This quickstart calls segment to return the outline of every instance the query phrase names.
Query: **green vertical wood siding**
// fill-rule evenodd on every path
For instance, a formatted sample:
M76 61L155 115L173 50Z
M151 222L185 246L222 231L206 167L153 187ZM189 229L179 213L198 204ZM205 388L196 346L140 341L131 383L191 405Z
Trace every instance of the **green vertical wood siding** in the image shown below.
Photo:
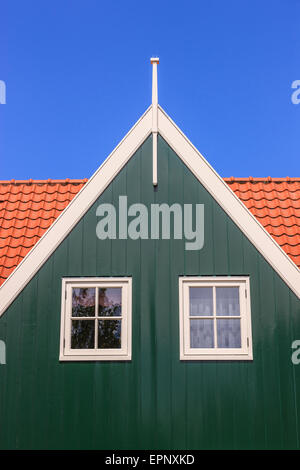
M162 139L158 142L158 189L152 187L152 142L149 138L30 282L0 319L0 338L7 343L7 365L0 365L0 448L5 449L73 449L77 448L136 449L299 448L300 416L300 367L291 363L291 342L300 338L300 302L264 259ZM254 361L215 361L183 362L179 360L179 328L178 275L250 275ZM133 345L131 362L59 362L61 279L65 276L133 276ZM128 204L139 202L148 205L159 202L203 203L205 207L205 244L201 251L185 251L184 240L111 240L99 241L96 237L96 209L99 203L112 202L117 205L119 195L128 195Z

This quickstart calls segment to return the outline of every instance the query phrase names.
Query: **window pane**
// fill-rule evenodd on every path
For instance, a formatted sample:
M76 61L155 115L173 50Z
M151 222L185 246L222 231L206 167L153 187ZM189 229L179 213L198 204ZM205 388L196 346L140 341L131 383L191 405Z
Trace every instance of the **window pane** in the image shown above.
M239 287L216 287L216 314L220 316L224 315L225 316L229 315L236 316L240 315L239 294Z
M214 337L213 320L190 319L190 348L214 348Z
M213 287L190 287L189 291L190 293L190 315L193 316L201 315L202 316L213 316Z
M122 291L122 288L111 288L99 288L99 316L121 316Z
M121 320L99 320L98 331L98 348L121 348Z
M221 320L217 320L217 324L218 346L220 348L241 348L241 336L240 323L240 319L223 319Z
M95 316L95 288L72 288L72 316L74 317L91 316Z
M72 320L71 339L71 349L93 349L95 345L94 346L95 328L95 320Z

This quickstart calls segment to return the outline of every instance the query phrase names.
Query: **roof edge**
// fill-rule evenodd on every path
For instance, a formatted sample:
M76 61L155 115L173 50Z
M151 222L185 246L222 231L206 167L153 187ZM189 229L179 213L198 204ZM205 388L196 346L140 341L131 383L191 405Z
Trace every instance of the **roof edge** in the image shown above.
M54 179L40 180L36 179L20 180L13 180L15 179L7 180L0 180L0 184L3 185L9 185L16 184L14 185L23 184L75 184L80 184L88 182L88 178L77 179L67 178L65 179Z
M254 183L259 182L263 182L267 183L272 182L278 183L287 182L287 183L300 182L300 177L269 177L271 176L265 177L251 177L253 176L245 177L236 177L230 176L232 177L226 177L222 178L228 183L239 182L250 182Z
M95 201L102 193L131 157L151 133L152 127L152 106L150 106L111 153L66 207L58 217L38 241L32 248L0 287L0 316L4 313L13 301L51 255L67 235L74 227Z
M159 105L158 126L159 132L162 136L175 152L220 205L267 261L296 295L300 299L300 270L296 265L267 231L232 190L226 182L214 169L161 107Z
M77 179L75 178L55 179L54 178L41 180L37 179L17 180L13 179L9 180L0 180L0 184L7 185L14 184L18 185L19 184L80 184L88 182L88 178ZM272 182L300 182L300 177L264 177L251 177L253 176L245 177L221 177L226 183L237 182L267 182L265 183Z

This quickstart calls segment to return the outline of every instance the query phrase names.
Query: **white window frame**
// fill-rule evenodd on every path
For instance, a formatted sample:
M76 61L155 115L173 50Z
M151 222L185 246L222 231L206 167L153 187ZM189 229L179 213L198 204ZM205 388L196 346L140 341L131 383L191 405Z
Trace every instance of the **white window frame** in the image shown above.
M112 277L98 278L90 277L88 278L62 278L62 285L61 314L60 357L60 361L127 361L131 360L132 334L132 279L129 277ZM72 288L82 288L84 287L97 288L122 287L122 314L121 337L121 348L117 349L71 349L70 345L71 339L71 323L72 301ZM95 302L97 304L97 295ZM116 321L119 318L115 317Z
M224 277L188 276L183 277L179 277L179 293L180 333L180 360L253 360L251 322L250 285L249 277L231 276ZM190 305L189 288L191 287L239 287L240 312L241 328L241 348L190 348ZM214 316L209 318L214 318L214 335L216 339L216 313L214 310ZM215 289L213 289L214 295L214 306L215 304Z

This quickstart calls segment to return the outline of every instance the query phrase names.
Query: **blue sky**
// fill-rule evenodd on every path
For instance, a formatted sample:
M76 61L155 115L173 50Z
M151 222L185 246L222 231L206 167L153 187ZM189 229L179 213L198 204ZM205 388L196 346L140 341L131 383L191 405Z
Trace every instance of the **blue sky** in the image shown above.
M91 175L151 103L151 69L149 58L154 55L161 57L158 72L159 103L207 159L222 176L253 176L300 177L300 106L291 103L292 82L300 78L300 0L221 0L153 1L50 0L3 0L1 4L0 55L0 79L5 81L7 90L6 105L0 105L0 179L13 179L83 178Z

